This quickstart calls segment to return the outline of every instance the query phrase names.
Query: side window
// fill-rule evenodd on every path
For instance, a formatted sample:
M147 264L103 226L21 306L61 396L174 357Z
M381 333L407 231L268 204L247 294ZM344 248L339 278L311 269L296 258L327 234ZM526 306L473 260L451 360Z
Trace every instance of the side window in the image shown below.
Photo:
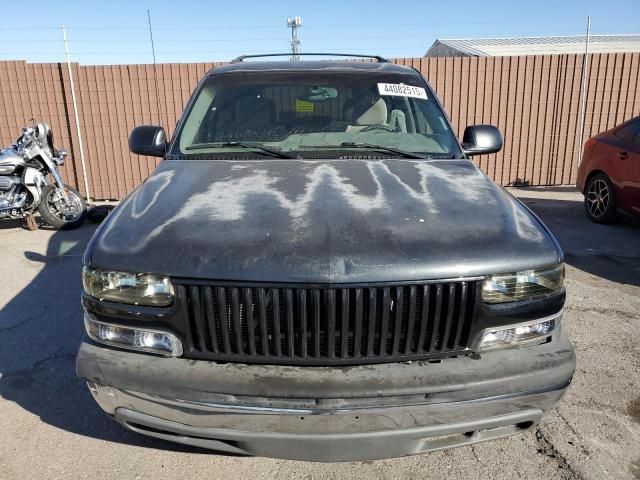
M638 143L638 136L640 133L640 118L627 124L615 130L614 134L618 137L625 141L630 142Z

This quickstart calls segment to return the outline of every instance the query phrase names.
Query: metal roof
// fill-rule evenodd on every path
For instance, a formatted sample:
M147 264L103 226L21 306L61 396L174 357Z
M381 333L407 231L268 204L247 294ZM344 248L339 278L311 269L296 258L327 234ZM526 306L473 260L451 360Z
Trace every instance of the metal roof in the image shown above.
M549 36L506 38L449 39L437 39L424 56L444 56L436 52L443 47L456 50L466 56L507 56L530 55L565 54L585 53L585 35L577 36ZM640 52L640 34L622 34L620 35L591 35L589 39L589 53Z

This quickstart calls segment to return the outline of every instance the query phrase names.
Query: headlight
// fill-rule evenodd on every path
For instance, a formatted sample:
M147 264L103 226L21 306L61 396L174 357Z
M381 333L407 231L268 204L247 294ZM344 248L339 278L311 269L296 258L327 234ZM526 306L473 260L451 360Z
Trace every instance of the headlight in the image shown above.
M183 351L182 345L179 339L171 333L157 330L135 327L130 327L112 324L99 321L94 318L89 314L85 312L84 320L87 333L90 338L99 343L129 349L169 356L177 357L182 355Z
M173 304L174 294L174 289L168 277L151 274L141 274L93 269L85 267L83 271L83 284L85 292L91 296L103 300L136 305L153 306L167 306Z
M482 298L484 302L492 304L536 299L545 297L562 291L564 278L564 263L550 268L544 269L529 270L505 274L491 275L484 280L482 288Z
M549 336L553 330L557 328L562 318L562 312L552 316L521 324L487 329L483 330L478 336L473 348L474 351L483 351L542 342L545 338Z

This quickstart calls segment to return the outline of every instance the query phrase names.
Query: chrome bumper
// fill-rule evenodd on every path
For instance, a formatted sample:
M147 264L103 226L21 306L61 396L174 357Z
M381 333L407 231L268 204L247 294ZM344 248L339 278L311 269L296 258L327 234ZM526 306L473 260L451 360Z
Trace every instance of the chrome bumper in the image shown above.
M335 410L257 407L174 400L92 384L88 385L99 405L125 427L135 432L170 441L231 453L313 461L353 461L404 456L466 445L511 435L526 430L539 421L545 411L553 407L564 394L567 385L543 392L526 392L514 395L450 403L395 406L382 408L340 409Z

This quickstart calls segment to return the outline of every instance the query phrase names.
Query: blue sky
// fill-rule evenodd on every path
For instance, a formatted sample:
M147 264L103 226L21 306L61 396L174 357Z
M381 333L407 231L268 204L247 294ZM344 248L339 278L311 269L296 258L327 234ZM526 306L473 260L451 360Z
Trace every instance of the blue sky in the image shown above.
M7 1L0 4L1 27L0 60L17 59L33 62L59 61L65 59L60 25L67 26L72 60L85 64L122 63L150 63L152 59L147 22L146 9L150 8L158 62L180 62L226 60L243 53L258 53L288 51L289 31L286 27L286 17L298 15L304 20L301 35L303 51L332 51L374 53L389 57L422 56L436 38L454 38L484 36L523 36L556 34L567 35L584 33L587 15L593 16L592 33L640 33L640 0L617 0L613 2L598 0L536 0L529 2L514 0L453 0L351 1L343 0L266 2L233 0L201 2L186 0L144 2L135 0L92 2L88 0L51 1L43 0L31 6L23 2Z

